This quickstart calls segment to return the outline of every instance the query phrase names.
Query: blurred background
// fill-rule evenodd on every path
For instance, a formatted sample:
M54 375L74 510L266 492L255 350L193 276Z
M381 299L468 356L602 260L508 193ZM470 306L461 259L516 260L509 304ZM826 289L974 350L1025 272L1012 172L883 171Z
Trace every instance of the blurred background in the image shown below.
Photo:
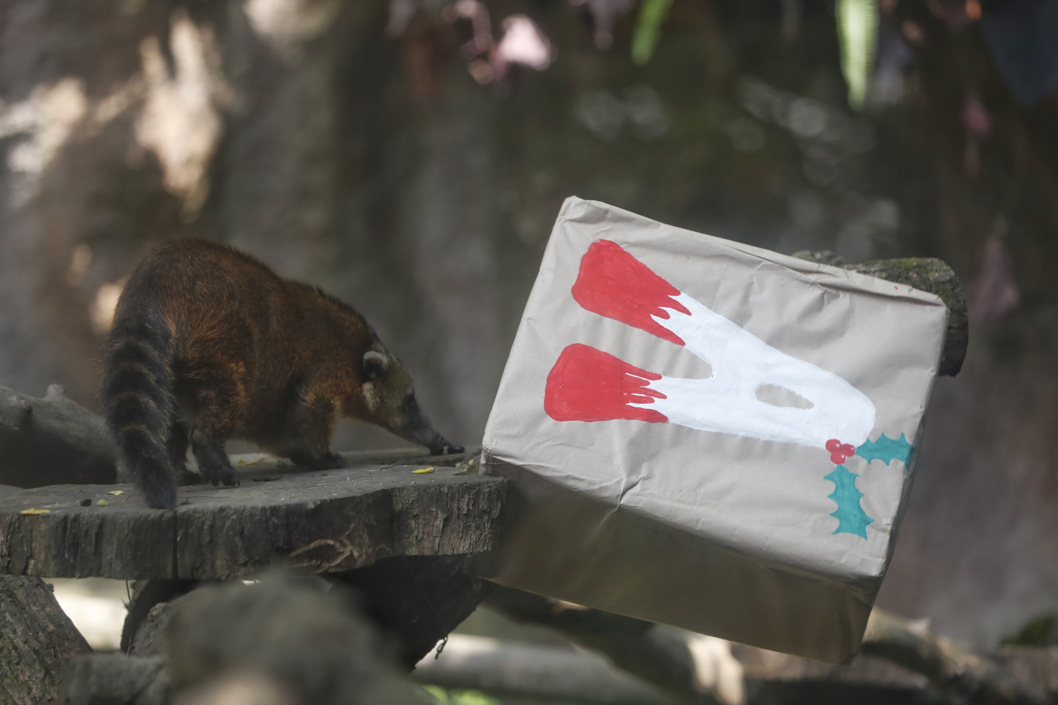
M909 510L879 605L909 617L928 617L937 632L990 647L1034 624L1036 639L1053 641L1058 610L1058 276L1058 4L1052 0L738 0L247 0L220 2L201 0L0 1L0 383L36 397L57 382L82 404L95 409L100 347L120 286L138 260L160 240L191 234L227 242L257 254L283 274L321 284L361 310L416 378L420 399L443 434L469 446L479 441L516 327L559 206L568 195L604 201L670 224L783 252L832 249L851 261L904 256L941 256L957 271L969 295L971 346L961 375L938 380ZM340 432L339 449L400 445L383 432L349 424Z

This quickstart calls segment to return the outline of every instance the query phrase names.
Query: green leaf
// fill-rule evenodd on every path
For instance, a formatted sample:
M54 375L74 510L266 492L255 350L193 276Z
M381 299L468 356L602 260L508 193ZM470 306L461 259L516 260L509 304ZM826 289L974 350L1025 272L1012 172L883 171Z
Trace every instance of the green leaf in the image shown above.
M661 27L668 14L672 0L642 0L632 40L632 58L634 63L638 65L644 65L649 62L660 36Z
M830 514L838 520L838 526L834 533L849 533L867 539L867 526L875 521L863 511L860 501L864 494L855 487L855 481L858 475L847 470L844 465L837 465L834 471L826 475L824 479L829 480L835 483L835 491L827 497L837 504L837 510Z
M895 459L907 466L914 447L907 441L905 433L901 433L900 438L892 438L884 434L876 441L867 440L855 450L857 455L864 458L869 463L877 458L887 464L891 464Z
M860 110L864 106L868 82L873 65L877 35L879 13L876 0L838 0L835 7L839 41L841 50L841 68L847 84L849 106L855 110Z

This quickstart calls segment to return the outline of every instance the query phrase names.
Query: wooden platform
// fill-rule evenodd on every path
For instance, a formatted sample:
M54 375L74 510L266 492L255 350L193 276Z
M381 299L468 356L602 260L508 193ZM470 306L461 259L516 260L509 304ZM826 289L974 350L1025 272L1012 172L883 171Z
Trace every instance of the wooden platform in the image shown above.
M415 450L348 454L349 468L310 472L260 456L233 457L242 485L232 488L198 485L180 488L176 510L151 510L131 485L61 485L27 490L0 500L0 573L50 577L167 578L217 580L243 577L280 565L316 572L337 573L359 568L391 556L458 556L486 552L496 547L506 488L504 480L466 473L465 462L477 454L438 457L418 454ZM433 473L414 472L433 466Z

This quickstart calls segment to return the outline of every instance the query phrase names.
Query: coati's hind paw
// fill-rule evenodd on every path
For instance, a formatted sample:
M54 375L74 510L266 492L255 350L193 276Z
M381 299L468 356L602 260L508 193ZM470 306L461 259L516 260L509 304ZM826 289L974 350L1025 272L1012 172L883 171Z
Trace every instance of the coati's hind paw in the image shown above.
M221 483L229 487L238 485L235 473L225 452L222 443L212 439L199 429L195 429L191 434L192 449L198 463L199 470L205 479L215 486Z

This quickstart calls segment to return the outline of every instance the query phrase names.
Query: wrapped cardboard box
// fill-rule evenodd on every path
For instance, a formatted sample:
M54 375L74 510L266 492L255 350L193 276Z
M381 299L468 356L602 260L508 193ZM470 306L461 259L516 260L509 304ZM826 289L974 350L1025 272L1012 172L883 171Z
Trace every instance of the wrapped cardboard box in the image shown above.
M664 225L608 205L571 198L562 207L525 310L486 428L483 455L484 471L509 478L511 486L506 547L485 569L486 576L500 583L588 606L827 661L842 662L854 655L892 553L911 481L911 465L946 334L947 309L937 297L912 288Z

